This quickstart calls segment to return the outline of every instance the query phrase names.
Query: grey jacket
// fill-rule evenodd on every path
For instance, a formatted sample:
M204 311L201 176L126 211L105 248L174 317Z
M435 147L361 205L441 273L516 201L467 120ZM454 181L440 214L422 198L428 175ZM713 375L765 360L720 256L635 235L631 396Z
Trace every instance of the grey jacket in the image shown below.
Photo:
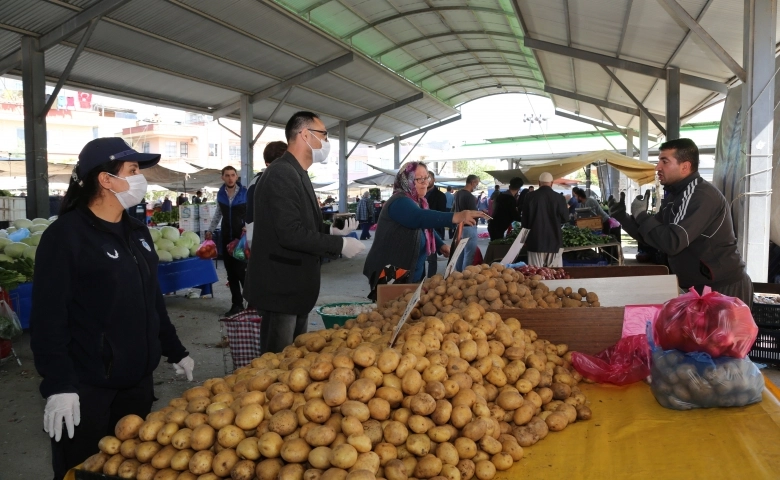
M699 288L708 285L716 289L741 280L745 273L745 265L738 251L729 205L723 195L711 184L705 180L696 172L678 183L665 187L665 196L658 213L653 216L643 213L635 219L627 214L615 219L621 222L623 229L633 237L646 243L667 255L670 269L678 277L681 288L687 289L692 286Z
M552 253L558 253L563 246L561 225L569 220L568 206L564 197L553 190L548 186L543 186L528 194L524 202L522 217L522 227L530 229L526 243L529 252Z

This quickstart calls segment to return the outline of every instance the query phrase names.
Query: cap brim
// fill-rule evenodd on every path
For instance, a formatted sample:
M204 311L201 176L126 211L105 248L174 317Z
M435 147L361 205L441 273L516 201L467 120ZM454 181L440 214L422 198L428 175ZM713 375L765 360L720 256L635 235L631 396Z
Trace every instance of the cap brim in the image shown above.
M137 162L140 169L145 169L153 166L159 163L161 158L161 154L134 153L119 159L124 162Z

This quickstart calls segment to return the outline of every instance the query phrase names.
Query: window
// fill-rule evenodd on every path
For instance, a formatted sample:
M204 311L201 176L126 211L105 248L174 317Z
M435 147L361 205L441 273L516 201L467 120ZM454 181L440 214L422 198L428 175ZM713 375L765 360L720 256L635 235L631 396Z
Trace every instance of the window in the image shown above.
M240 145L229 145L229 154L230 160L240 160L241 154L241 150Z
M209 145L209 156L213 156L214 157L218 156L218 144L212 143L211 143Z
M165 157L168 158L173 158L176 156L177 152L176 153L177 143L175 142L165 142Z
M186 142L181 142L180 145L180 157L185 158L187 158L188 154L188 143Z
M358 161L354 161L352 165L349 167L351 168L353 172L366 172L367 170L367 166L364 162Z
M147 154L150 153L151 153L150 142L143 142L142 147L142 152Z

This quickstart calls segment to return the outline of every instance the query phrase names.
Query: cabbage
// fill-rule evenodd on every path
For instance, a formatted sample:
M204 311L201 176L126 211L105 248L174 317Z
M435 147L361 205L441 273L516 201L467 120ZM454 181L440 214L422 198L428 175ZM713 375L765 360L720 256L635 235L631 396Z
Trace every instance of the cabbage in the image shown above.
M153 243L153 245L155 252L159 251L159 248L157 244L155 243Z
M155 228L149 228L149 231L153 242L157 242L161 238L161 233L159 229Z
M0 238L0 251L7 245L13 243L10 239L6 238Z
M194 232L190 231L185 231L182 235L182 237L186 237L191 239L191 244L194 245L198 245L201 243L198 234Z
M32 220L33 225L47 225L51 222L49 220L42 218L36 218Z
M35 258L37 247L35 246L28 246L23 252L23 257L28 259L35 260Z
M16 227L11 226L6 229L7 234L8 234L15 232L17 230Z
M33 224L29 229L31 233L40 232L41 232L47 228L49 226L46 224Z
M179 238L180 238L180 234L177 228L169 226L164 226L161 230L162 238L168 239L174 241Z
M50 223L54 221L58 218L58 215L54 215L52 216L48 218L50 219L48 219Z
M170 251L175 247L175 243L170 240L163 238L159 239L156 244L157 245L159 250Z
M29 220L25 219L14 220L13 224L16 229L27 228L29 229L33 224L33 222Z
M7 230L3 229L1 230L0 231L0 238L7 238L8 236Z
M41 235L31 235L31 236L27 238L31 241L27 244L34 246L38 246L40 242L41 238Z
M196 256L197 252L198 248L199 250L199 245L197 244L195 245L193 245L190 249L190 256L192 257Z
M15 261L14 258L4 254L0 254L0 262L7 262L12 263Z
M183 247L174 247L170 252L174 260L184 259L189 257L189 248Z
M191 238L182 236L174 242L176 247L184 247L188 249L192 247L193 244Z
M22 239L21 242L29 246L31 246L33 245L33 241L32 237L29 237Z
M170 262L173 260L172 254L167 251L163 250L159 250L157 253L158 255L159 261L163 263Z
M21 258L24 251L28 246L27 244L19 242L14 242L4 247L3 252L7 255L13 258Z

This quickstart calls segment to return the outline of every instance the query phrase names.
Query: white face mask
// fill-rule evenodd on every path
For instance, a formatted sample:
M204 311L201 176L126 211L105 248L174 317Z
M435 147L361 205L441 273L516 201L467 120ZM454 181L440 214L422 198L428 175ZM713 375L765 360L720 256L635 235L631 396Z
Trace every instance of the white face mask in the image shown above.
M306 142L312 151L312 159L313 163L327 163L327 159L330 151L330 143L326 140L320 140L321 144L321 148L317 149L313 148L308 142Z
M143 174L138 174L125 177L120 177L108 173L112 177L124 180L128 183L130 189L120 192L110 191L115 194L121 205L126 209L133 207L139 204L144 197L147 191L147 182Z

